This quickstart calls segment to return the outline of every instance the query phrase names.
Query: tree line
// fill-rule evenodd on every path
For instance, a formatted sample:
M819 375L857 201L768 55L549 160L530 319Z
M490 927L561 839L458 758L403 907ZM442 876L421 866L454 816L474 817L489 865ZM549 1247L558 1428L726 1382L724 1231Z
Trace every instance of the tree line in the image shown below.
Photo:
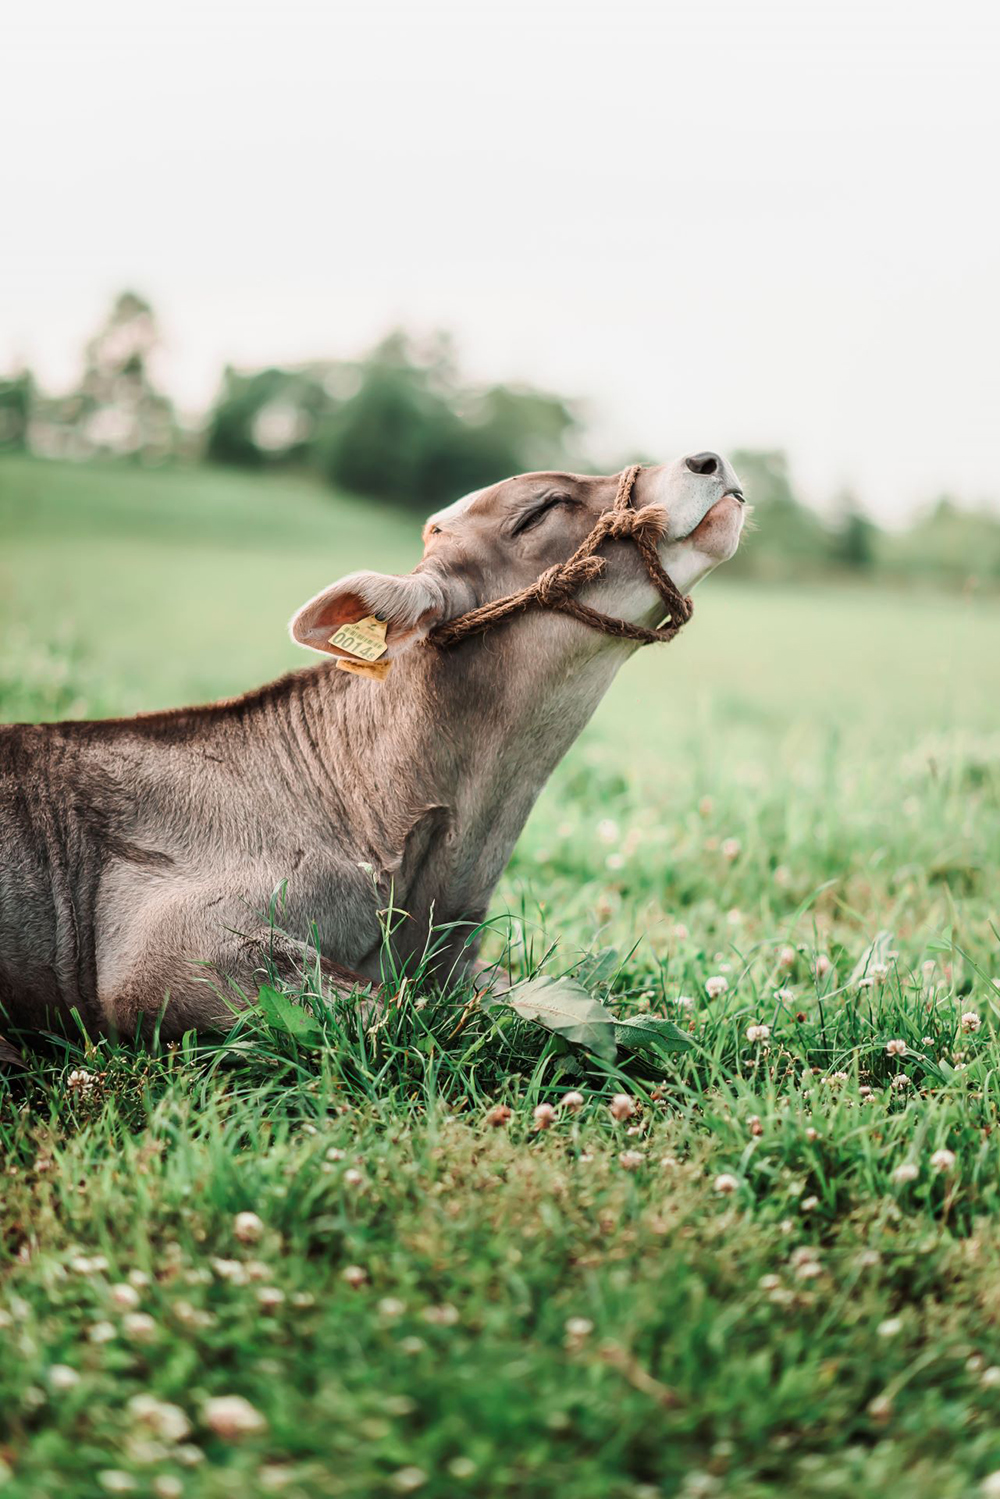
M210 410L199 424L183 421L152 375L160 336L153 308L144 298L128 290L116 298L104 321L84 348L80 378L68 394L49 395L25 368L0 381L0 449L29 451L43 457L82 460L98 458L149 465L198 461L245 469L307 471L334 487L369 499L424 511L507 474L541 468L587 471L585 414L576 401L522 383L476 384L463 377L451 337L441 332L423 340L396 330L359 358L248 370L226 367ZM825 517L800 500L783 451L744 450L732 457L767 531L767 546L745 548L727 570L765 578L813 577L836 571L935 579L955 586L1000 585L1000 517L941 496L902 533L888 534L876 526L854 494L837 495ZM635 457L615 455L596 467L609 472Z

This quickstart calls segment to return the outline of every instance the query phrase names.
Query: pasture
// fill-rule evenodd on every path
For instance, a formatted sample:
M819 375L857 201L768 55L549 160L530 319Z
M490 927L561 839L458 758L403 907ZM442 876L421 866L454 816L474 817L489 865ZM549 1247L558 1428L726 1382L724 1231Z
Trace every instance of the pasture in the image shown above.
M622 1015L666 1014L690 1035L688 1050L624 1054L612 1065L566 1049L529 1024L414 985L372 1034L337 1007L298 1037L275 1010L243 1016L228 1039L153 1053L53 1040L22 1074L0 1074L0 1492L14 1499L265 1495L624 1499L901 1494L916 1499L999 1493L1000 1375L1000 1050L996 1038L1000 829L1000 606L995 600L852 588L768 591L717 576L698 589L695 621L674 645L638 654L543 794L495 900L491 948L516 974L573 972ZM0 717L7 720L119 713L233 693L306 661L284 634L291 611L326 582L358 566L406 570L419 556L419 519L272 477L69 467L0 460Z

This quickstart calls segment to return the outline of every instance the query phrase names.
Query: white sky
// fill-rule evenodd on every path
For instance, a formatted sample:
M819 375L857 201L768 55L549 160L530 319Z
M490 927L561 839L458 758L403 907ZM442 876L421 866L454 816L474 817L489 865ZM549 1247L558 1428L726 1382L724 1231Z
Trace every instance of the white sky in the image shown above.
M269 0L36 0L6 10L0 87L0 365L23 356L54 386L72 379L80 347L115 290L129 284L154 300L166 332L165 383L187 407L207 402L224 359L249 363L355 353L394 323L453 327L470 372L483 378L523 377L589 398L605 446L665 456L703 447L786 445L807 495L819 504L848 482L888 521L947 486L971 500L1000 497L1000 173L1000 22L995 4L917 0L687 0L650 6L623 0L315 3Z

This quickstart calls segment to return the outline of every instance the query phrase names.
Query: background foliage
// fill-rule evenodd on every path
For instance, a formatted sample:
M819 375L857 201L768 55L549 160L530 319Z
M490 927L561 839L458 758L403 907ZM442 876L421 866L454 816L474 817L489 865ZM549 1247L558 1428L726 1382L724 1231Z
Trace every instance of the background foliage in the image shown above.
M0 380L0 449L79 459L103 457L150 467L191 462L308 476L379 504L413 507L423 513L508 474L542 468L612 472L636 455L590 452L586 406L575 399L517 384L476 385L463 376L452 340L443 332L421 341L398 329L361 357L255 370L226 367L212 409L193 418L178 415L156 381L155 366L160 337L154 311L142 297L127 291L116 299L105 322L86 346L78 386L63 397L46 396L27 369ZM767 525L767 548L743 550L729 574L775 581L868 576L958 589L1000 586L1000 517L996 510L967 508L955 497L933 496L904 532L884 532L866 515L862 498L848 491L830 497L822 514L802 501L782 451L746 450L732 455L749 496Z

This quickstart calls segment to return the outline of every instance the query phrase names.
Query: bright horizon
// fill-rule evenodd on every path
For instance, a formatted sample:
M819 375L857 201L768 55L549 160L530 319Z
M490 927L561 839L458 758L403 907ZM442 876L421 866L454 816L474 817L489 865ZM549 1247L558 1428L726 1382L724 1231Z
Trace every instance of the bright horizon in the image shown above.
M946 489L968 503L1000 502L997 454L1000 225L996 188L998 26L986 4L897 3L744 6L684 0L666 10L627 3L367 6L146 4L141 12L116 0L81 9L53 0L7 19L10 67L0 104L7 150L0 172L5 215L0 312L0 369L25 359L48 389L65 388L78 371L82 345L117 291L130 286L152 300L167 340L159 374L182 409L205 407L226 361L249 365L355 355L394 325L453 330L463 365L474 379L524 379L584 400L595 419L593 449L664 456L706 447L785 447L804 497L821 508L849 485L879 521L893 523Z

